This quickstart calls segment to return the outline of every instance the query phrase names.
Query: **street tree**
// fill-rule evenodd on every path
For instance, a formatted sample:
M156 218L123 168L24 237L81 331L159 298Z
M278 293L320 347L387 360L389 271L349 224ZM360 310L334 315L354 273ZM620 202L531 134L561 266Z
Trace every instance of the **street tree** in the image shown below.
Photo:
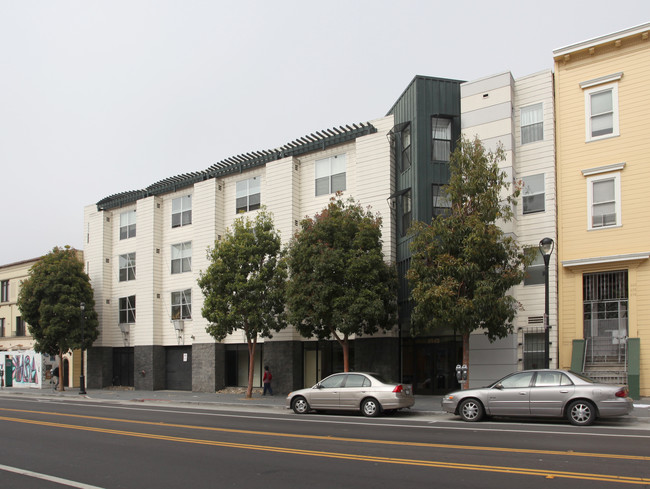
M512 190L506 173L499 169L499 162L506 158L501 146L494 152L486 151L479 139L469 140L462 137L450 159L450 182L445 188L451 207L448 214L433 219L430 225L420 222L414 224L411 230L413 237L410 269L407 273L414 307L412 315L412 330L415 335L450 329L463 335L463 363L469 366L469 334L481 328L491 342L509 335L513 329L512 322L520 305L507 291L523 280L525 267L533 257L521 249L514 238L505 234L500 225L513 219L513 207L521 189L516 184Z
M273 332L277 332L286 327L284 296L287 274L279 235L275 230L271 215L262 208L252 220L246 217L237 218L222 240L218 240L209 251L210 265L200 276L198 283L204 295L202 314L210 323L206 331L219 341L238 330L243 332L248 345L249 361L247 398L252 397L255 350L259 338L271 338Z
M312 218L308 217L301 221L301 228L290 243L288 255L289 279L287 290L287 302L289 313L289 320L303 337L334 338L342 347L345 372L349 370L349 339L351 335L369 335L381 330L390 329L396 322L396 282L394 268L385 262L382 250L381 229L382 219L350 198L346 203L338 193L323 210Z
M72 349L79 348L88 349L98 337L99 333L97 315L94 308L94 299L89 277L84 271L84 264L79 258L76 250L66 246L62 248L56 247L33 265L29 272L28 278L22 282L17 302L18 307L35 341L34 347L35 351L51 355L58 355L61 360L63 354ZM59 389L64 391L64 382L59 382ZM83 312L85 319L82 325L81 317ZM81 303L84 303L84 311L81 310ZM61 376L64 370L60 364Z

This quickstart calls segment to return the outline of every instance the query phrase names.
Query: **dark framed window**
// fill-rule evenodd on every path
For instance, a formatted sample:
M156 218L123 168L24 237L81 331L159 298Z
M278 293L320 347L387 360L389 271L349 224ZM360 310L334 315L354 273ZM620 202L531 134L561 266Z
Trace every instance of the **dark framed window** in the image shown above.
M5 337L5 318L0 318L0 337Z
M0 302L8 302L9 300L9 280L4 280L0 282Z
M433 217L444 216L450 215L451 211L451 201L448 194L444 191L444 185L440 184L432 184L432 213Z
M119 298L119 324L128 324L135 323L136 317L136 299L135 295L131 296Z
M401 142L402 146L401 155L401 163L400 167L402 172L410 168L411 164L411 127L409 123L402 131L401 134Z
M26 332L25 323L22 318L21 316L17 316L16 319L16 336L26 336Z
M545 360L545 332L525 332L524 335L523 356L524 368L526 370L543 368Z
M451 119L432 117L432 161L449 161L451 152Z
M119 282L130 281L135 280L136 264L135 260L136 258L136 252L130 253L119 256Z
M176 198L172 200L172 228L184 226L188 225L192 223L192 195L187 195L187 196Z
M401 228L401 235L406 236L411 225L412 217L412 204L411 189L401 195L401 207L402 211Z

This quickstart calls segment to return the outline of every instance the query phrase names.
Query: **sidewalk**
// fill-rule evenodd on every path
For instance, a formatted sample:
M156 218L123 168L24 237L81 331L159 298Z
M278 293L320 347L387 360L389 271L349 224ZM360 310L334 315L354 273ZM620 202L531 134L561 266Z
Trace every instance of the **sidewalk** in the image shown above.
M54 391L50 389L6 388L0 389L0 397L4 395L30 396L48 398L71 398L93 400L105 400L125 403L129 402L152 403L175 405L194 405L206 408L227 407L240 408L244 407L280 410L286 411L285 407L286 395L262 396L261 389L254 389L252 399L246 399L244 389L230 389L213 393L162 390L150 391L119 389L88 389L86 395L79 395L79 388L68 388L63 392ZM442 396L415 395L416 401L410 412L419 415L442 414L441 403ZM630 416L638 418L650 418L650 397L634 401L635 408Z

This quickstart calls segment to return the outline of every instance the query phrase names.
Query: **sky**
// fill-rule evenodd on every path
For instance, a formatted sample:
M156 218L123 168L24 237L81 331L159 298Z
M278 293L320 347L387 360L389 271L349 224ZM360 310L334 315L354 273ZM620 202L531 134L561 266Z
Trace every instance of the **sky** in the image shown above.
M316 131L383 117L416 74L468 81L509 70L515 78L553 68L552 50L650 21L650 1L550 0L543 2L512 1L358 0L297 1L107 0L0 0L0 266L38 257L61 245L83 249L83 208L116 193L144 188L164 178L204 169L228 157L259 150L272 149Z

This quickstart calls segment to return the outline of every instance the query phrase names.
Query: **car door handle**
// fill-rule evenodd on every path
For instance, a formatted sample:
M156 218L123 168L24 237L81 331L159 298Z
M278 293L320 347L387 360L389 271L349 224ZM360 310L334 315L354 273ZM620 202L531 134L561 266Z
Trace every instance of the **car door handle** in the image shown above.
M560 390L560 393L567 393L570 391L566 390Z
M525 392L520 392L519 394L523 396L527 395L527 392L523 391Z

